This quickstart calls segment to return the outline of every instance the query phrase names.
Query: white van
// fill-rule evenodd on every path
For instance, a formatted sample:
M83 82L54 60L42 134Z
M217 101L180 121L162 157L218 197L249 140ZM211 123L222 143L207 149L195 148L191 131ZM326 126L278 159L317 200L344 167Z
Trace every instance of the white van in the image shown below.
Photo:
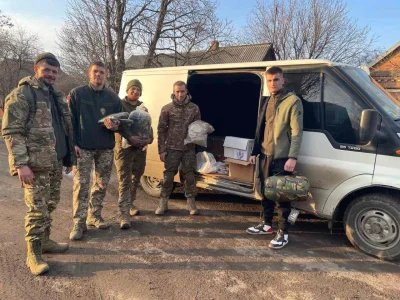
M324 60L295 60L232 64L192 66L131 70L124 71L122 78L120 96L125 97L125 87L128 81L135 78L143 83L143 95L141 99L151 114L155 133L161 108L171 101L172 85L177 80L186 81L194 102L200 107L202 118L214 126L215 132L209 137L207 151L213 153L215 157L223 156L223 143L226 136L253 139L255 135L260 99L268 94L263 74L271 65L283 68L287 88L293 90L302 100L304 108L304 132L301 150L296 170L310 179L313 198L305 202L293 202L291 206L330 220L330 228L337 221L344 221L347 236L354 246L366 253L382 259L391 260L400 258L400 105L361 69ZM246 177L211 174L197 174L197 186L204 188L260 200L254 180L258 175L258 167L247 173L252 175ZM163 177L164 165L159 159L156 140L148 149L146 172L141 181L142 186L149 195L158 197L160 193L160 183Z

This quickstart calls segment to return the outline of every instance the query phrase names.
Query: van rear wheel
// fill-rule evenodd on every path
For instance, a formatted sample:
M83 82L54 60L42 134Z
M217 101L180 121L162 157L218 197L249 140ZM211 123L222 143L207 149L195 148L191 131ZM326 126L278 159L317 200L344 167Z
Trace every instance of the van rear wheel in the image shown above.
M157 178L148 176L142 176L140 180L141 185L143 189L148 195L159 198L161 193L161 180Z
M353 201L347 208L344 217L344 222L346 234L351 243L358 249L367 254L385 260L395 260L400 259L400 202L390 195L376 194L369 194L361 197Z

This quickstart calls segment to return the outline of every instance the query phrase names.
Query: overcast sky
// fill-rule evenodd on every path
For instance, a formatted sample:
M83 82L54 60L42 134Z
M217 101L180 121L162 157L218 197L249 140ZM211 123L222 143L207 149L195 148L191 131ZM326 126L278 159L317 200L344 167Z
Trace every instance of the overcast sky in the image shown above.
M3 13L11 17L14 23L18 23L27 28L32 32L39 34L41 43L46 51L51 51L57 53L55 42L56 38L56 32L60 30L65 18L65 6L68 0L42 0L38 1L26 0L0 0L0 8ZM371 29L371 33L377 37L376 47L385 49L387 50L395 44L400 41L400 0L347 0L347 4L350 16L356 20L360 26L370 25ZM222 17L232 20L236 28L239 28L245 24L248 16L255 4L257 0L219 0L220 5L217 13Z

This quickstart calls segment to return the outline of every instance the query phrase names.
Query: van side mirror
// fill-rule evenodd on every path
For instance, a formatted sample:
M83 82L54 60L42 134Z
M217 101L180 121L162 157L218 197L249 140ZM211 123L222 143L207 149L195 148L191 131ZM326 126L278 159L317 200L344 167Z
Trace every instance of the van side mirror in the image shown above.
M362 144L366 144L374 139L377 134L378 130L378 126L381 122L382 119L380 115L377 110L373 109L364 109L362 112L361 116L360 125L360 141Z

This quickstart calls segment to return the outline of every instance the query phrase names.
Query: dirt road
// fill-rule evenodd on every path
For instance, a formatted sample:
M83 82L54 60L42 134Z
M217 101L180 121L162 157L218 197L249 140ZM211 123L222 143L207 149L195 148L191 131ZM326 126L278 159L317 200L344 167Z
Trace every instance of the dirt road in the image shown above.
M325 221L313 218L301 217L292 230L289 245L280 251L272 251L266 247L271 236L249 236L244 229L258 221L259 203L227 195L200 194L198 204L202 214L198 216L187 216L183 195L177 194L170 204L170 211L163 217L157 217L153 213L158 201L140 191L138 205L143 214L133 218L133 228L124 232L118 228L118 219L115 176L104 204L104 217L115 224L108 230L90 230L82 241L70 243L70 250L64 254L44 255L52 270L44 276L32 277L25 265L25 251L23 220L26 209L23 199L23 192L17 179L9 176L5 146L0 141L0 299L171 299L400 299L400 264L380 261L357 252L342 233L330 235ZM54 216L53 238L66 242L72 226L71 210L72 180L65 177L62 188L62 200Z

